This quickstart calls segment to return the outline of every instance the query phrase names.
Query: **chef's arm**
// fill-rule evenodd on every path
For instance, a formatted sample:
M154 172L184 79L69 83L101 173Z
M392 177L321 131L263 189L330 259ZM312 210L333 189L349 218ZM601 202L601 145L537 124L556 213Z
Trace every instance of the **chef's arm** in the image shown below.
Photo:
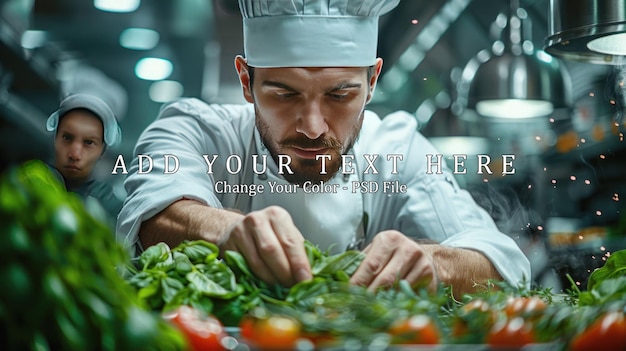
M214 243L219 243L237 221L240 221L243 215L232 211L210 207L197 201L188 199L183 199L173 203L158 214L147 220L142 223L139 232L139 238L144 248L157 244L159 242L164 242L171 247L175 247L185 240L205 240Z
M501 276L488 258L480 252L468 249L451 247L435 244L423 244L419 246L432 257L435 267L436 273L438 280L446 285L451 285L454 296L459 297L466 293L471 293L483 288L488 280L502 280Z

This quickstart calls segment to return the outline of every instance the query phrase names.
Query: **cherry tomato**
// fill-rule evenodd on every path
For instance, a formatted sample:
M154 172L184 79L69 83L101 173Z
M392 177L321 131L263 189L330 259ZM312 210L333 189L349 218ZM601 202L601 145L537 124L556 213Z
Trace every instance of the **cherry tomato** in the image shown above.
M277 315L269 315L264 312L262 313L254 313L243 317L240 323L240 335L244 340L256 349L261 350L271 350L294 349L299 338L301 338L301 326L299 322L289 317Z
M415 315L408 318L403 318L393 323L388 332L392 335L393 342L397 344L435 344L439 343L440 337L440 330L430 317L423 315Z
M626 350L626 319L623 312L608 312L605 313L581 333L574 337L570 346L571 351L579 351L600 349L607 350Z
M243 316L239 324L240 334L241 337L246 340L250 340L254 338L254 318L251 317L247 315L246 315L244 316Z
M480 298L476 298L461 307L459 313L454 319L452 325L452 336L457 339L467 340L475 343L479 342L478 340L484 337L485 331L492 327L496 318L496 311L493 310L488 302Z
M169 321L180 330L186 338L191 350L195 351L214 350L219 351L225 349L221 342L227 335L221 322L213 316L208 316L203 312L188 306L181 306L173 311L164 313L163 318Z
M547 307L547 303L537 296L530 297L509 297L506 302L505 311L506 315L510 318L515 317L535 317L543 313Z
M535 338L532 324L526 321L521 317L514 317L512 318L499 321L492 327L487 336L486 341L490 346L499 347L522 347L523 345L530 344L535 342Z
M464 319L457 317L456 317L453 322L451 333L454 338L458 339L466 337L469 333L469 329L468 324Z
M475 320L480 318L481 328L486 328L484 327L490 328L494 323L496 319L497 315L497 311L486 301L482 299L474 299L462 307L461 315L467 318L471 318Z
M485 313L489 311L491 307L490 307L489 303L482 299L478 298L472 300L466 304L462 307L463 313L468 313L473 311L477 311Z
M302 337L307 339L314 345L316 349L335 346L337 342L337 337L331 334L327 333L303 333Z

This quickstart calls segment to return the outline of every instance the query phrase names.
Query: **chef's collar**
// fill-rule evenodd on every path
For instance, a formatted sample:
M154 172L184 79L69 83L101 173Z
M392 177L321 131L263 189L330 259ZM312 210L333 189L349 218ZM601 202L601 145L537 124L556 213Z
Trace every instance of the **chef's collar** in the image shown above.
M397 6L400 0L238 0L243 19L244 49L248 65L255 67L364 67L374 65L377 57L378 27L379 17Z

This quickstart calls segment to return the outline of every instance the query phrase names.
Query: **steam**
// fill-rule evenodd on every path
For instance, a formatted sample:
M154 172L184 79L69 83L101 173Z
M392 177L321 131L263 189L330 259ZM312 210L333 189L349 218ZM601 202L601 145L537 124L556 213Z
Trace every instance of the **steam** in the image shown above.
M554 270L550 265L550 258L547 251L547 247L544 240L540 216L535 210L524 205L513 188L504 186L498 187L488 183L469 185L467 189L474 198L477 204L487 211L494 221L499 230L514 239L528 258L531 264L531 286L540 286L553 288L558 290L562 286Z
M487 211L494 221L500 231L516 239L520 239L520 235L525 234L532 235L535 229L534 225L540 222L539 216L535 211L524 206L515 191L509 187L502 187L498 188L490 183L481 183L483 184L470 185L467 189L474 198L477 204Z
M613 70L609 74L607 78L607 83L605 86L605 95L613 106L615 110L613 118L615 123L621 124L624 120L624 115L626 111L626 65L616 65Z

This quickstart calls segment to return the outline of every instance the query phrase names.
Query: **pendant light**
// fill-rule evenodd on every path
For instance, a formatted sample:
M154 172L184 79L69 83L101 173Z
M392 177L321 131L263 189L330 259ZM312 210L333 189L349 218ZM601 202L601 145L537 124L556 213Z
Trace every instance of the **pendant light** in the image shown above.
M467 102L468 108L476 110L481 116L514 119L549 116L555 109L569 106L571 98L569 77L557 60L541 51L535 50L530 40L524 40L522 33L522 25L529 27L530 23L526 11L519 6L519 0L511 0L510 5L510 11L503 32L503 40L496 41L488 53L488 59L484 60L477 68L470 82Z
M550 35L546 38L544 47L547 52L557 57L569 60L592 63L620 65L626 63L626 2L622 0L550 0L550 8L549 27Z

